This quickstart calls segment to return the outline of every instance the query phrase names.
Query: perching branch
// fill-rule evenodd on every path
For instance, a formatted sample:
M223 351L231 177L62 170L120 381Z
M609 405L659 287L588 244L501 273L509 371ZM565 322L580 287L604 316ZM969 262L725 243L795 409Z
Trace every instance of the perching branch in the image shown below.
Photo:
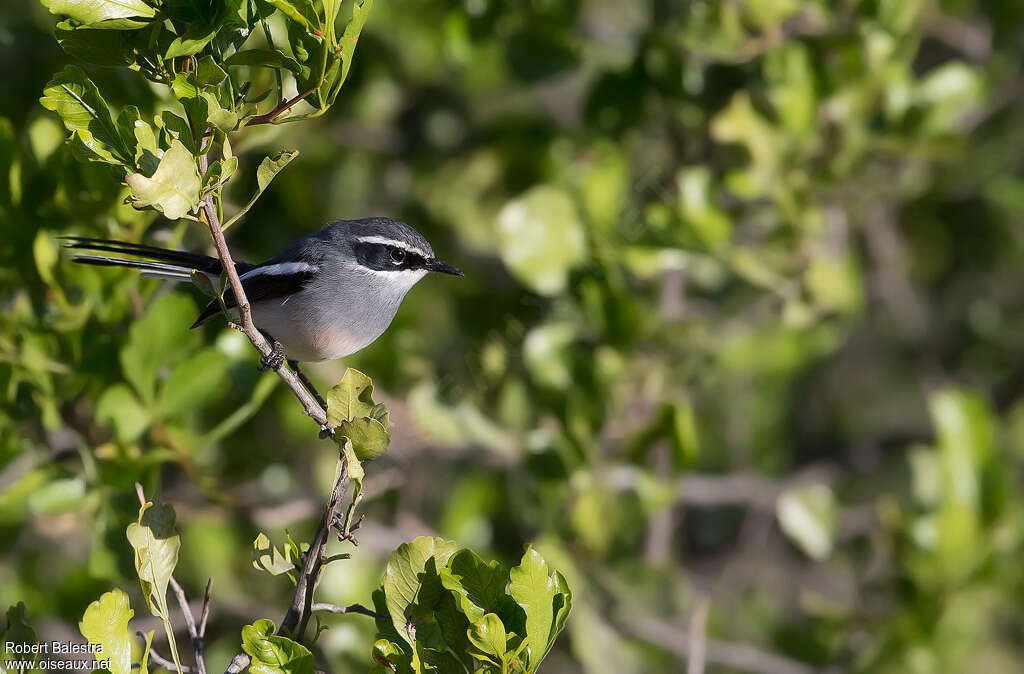
M232 326L240 330L260 353L265 358L271 354L272 348L268 341L253 323L250 306L222 231L212 193L209 193L202 198L202 213L208 226L220 261L236 299L240 317L240 323ZM325 430L332 430L327 420L326 413L292 371L282 366L275 370L277 374L288 386L299 400L306 414L315 420ZM201 172L205 175L208 165L208 154L200 155Z

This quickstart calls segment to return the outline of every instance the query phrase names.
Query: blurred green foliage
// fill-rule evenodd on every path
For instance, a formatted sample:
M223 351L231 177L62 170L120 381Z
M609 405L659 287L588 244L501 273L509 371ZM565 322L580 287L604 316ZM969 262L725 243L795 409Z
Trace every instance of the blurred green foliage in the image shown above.
M708 668L729 671L727 655L757 649L761 672L774 662L875 672L1016 671L1022 655L1024 502L1018 489L1024 455L1024 271L1020 220L1024 214L1024 7L1016 1L678 2L418 0L376 3L343 90L328 113L303 124L255 128L233 145L240 165L224 203L233 213L256 192L259 159L286 146L301 151L230 234L236 256L256 260L333 219L387 213L411 223L468 276L459 282L427 279L411 292L390 331L358 356L311 370L317 382L336 382L347 364L370 374L391 411L391 449L366 472L360 545L351 559L330 565L318 596L341 604L363 600L379 586L388 556L402 541L436 533L513 567L531 542L573 587L573 613L543 672L677 672L685 665L693 608L707 600ZM256 371L253 350L221 324L188 331L200 299L125 272L67 265L53 237L70 233L207 248L201 228L132 209L115 170L76 161L57 118L37 103L45 83L69 61L54 40L55 18L32 2L0 9L0 64L6 80L0 120L0 392L0 605L25 604L28 622L43 639L71 633L92 600L135 576L123 531L137 515L133 481L177 506L182 547L176 576L195 594L211 574L216 580L207 662L228 662L253 615L280 615L290 589L252 569L251 543L261 529L308 537L329 488L334 459L283 386ZM313 655L338 671L364 671L377 633L370 620L345 615L328 618ZM145 115L167 103L158 90L117 70L87 67L115 110L134 104ZM490 623L476 633L481 651L494 642ZM251 92L276 86L269 69ZM7 629L26 629L14 608Z

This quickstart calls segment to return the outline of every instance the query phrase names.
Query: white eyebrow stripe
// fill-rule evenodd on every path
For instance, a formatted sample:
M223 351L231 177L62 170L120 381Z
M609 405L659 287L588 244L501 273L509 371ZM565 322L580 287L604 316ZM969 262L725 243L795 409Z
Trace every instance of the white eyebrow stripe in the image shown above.
M419 255L425 258L431 258L432 255L419 248L413 246L403 241L394 240L378 236L364 236L362 237L357 237L357 241L365 243L379 244L399 248Z
M309 273L318 271L320 267L304 262L288 262L286 263L279 263L258 267L242 274L239 278L244 279L260 275L287 275L303 273Z

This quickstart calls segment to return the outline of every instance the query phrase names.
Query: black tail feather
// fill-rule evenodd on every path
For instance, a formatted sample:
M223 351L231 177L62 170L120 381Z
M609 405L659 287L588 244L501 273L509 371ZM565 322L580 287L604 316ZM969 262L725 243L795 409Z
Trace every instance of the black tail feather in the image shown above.
M183 266L152 261L91 255L76 255L72 260L77 263L98 266L124 267L159 273L167 275L177 275L186 280L190 277L191 268Z
M117 253L170 263L175 265L216 275L221 274L223 268L219 260L215 257L135 243L95 238L69 236L61 238L67 241L66 247L78 250L90 250ZM107 264L111 266L135 266L113 262L103 263L76 258L76 260L88 264ZM236 269L242 273L253 266L246 263L236 262ZM109 260L116 260L119 258L105 258Z

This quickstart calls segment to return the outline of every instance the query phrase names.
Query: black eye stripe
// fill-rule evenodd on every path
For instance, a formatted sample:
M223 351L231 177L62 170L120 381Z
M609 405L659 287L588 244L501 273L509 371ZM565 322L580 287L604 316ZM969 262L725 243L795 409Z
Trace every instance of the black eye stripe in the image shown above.
M362 266L379 271L396 271L425 268L426 258L419 254L406 249L391 245L363 242L359 242L352 247L357 260Z

